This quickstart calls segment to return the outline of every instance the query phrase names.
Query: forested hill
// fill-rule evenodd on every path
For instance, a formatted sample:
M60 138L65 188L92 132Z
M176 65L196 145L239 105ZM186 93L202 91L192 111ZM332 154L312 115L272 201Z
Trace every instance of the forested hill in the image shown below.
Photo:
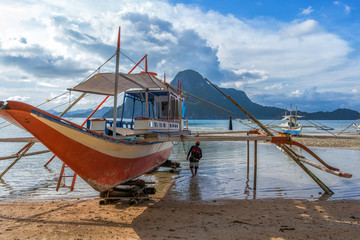
M229 113L192 97L188 97L185 101L186 106L185 117L189 119L222 119L229 118L230 114L233 117L245 117L245 115L232 103L207 82L199 73L193 70L186 70L178 73L170 84L176 87L179 79L181 81L183 90L199 98L203 99L228 110L235 114ZM238 90L231 88L220 88L225 94L230 96L257 118L262 119L281 119L285 112L285 109L261 105L253 102L249 99L244 91ZM347 109L338 109L332 112L323 112L323 111L311 113L303 112L299 111L299 115L306 117L301 119L324 120L354 120L360 117L359 112ZM87 109L67 113L64 117L87 117L92 111L91 109ZM113 111L111 107L104 109L100 109L95 117L104 117L111 118L113 115ZM132 103L126 104L125 117L131 117L132 109ZM120 117L122 106L119 106L118 117ZM138 110L134 116L140 116ZM56 115L61 114L54 111L52 113Z
M199 73L193 70L186 70L178 73L170 84L176 86L179 79L181 81L183 90L195 96L208 101L214 104L233 112L237 115L244 117L244 114L232 103L207 82ZM230 96L257 118L262 119L279 119L285 114L285 109L278 108L274 107L264 106L253 102L249 99L244 91L238 90L231 88L220 88L221 91ZM186 101L186 118L201 119L215 119L228 118L230 114L222 110L220 110L208 104L203 103L195 98L189 97ZM305 116L305 119L332 120L354 120L359 117L359 112L347 109L338 109L332 112L314 112L316 113L299 112L299 115Z

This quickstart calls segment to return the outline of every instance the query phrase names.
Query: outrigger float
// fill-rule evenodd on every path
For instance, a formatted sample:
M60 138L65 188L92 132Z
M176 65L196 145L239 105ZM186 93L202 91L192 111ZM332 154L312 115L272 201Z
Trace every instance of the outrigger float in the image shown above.
M303 163L306 163L325 171L341 177L351 177L352 175L328 165L310 150L301 144L294 141L288 136L275 136L269 130L232 98L226 95L215 85L205 78L214 87L247 115L249 119L258 125L262 131L233 132L192 134L186 127L182 109L185 95L192 96L181 90L181 82L177 89L157 77L155 73L147 72L147 64L144 72L134 74L130 74L143 59L147 60L146 56L127 74L119 73L120 33L120 28L116 53L116 73L97 73L70 90L84 93L62 114L58 117L40 109L24 103L14 101L0 102L0 116L16 126L23 128L32 134L35 138L17 139L0 139L0 142L27 142L27 145L16 154L2 159L17 158L1 175L0 179L21 157L38 153L26 153L35 142L39 141L64 162L62 172L65 166L69 167L92 187L103 194L146 173L162 165L169 157L173 148L173 142L198 141L247 141L248 151L248 169L249 167L249 142L253 141L256 145L258 141L266 142L274 144L293 160L328 194L334 193L312 173ZM81 126L60 117L88 93L106 95L105 99ZM95 112L109 96L114 96L114 107L113 120L103 119L90 119ZM132 101L133 113L130 121L125 121L123 108L121 120L117 121L117 95L125 91L123 105L127 102ZM297 145L306 151L317 160L320 165L308 160L294 152L289 146ZM143 117L134 117L135 106L141 106Z

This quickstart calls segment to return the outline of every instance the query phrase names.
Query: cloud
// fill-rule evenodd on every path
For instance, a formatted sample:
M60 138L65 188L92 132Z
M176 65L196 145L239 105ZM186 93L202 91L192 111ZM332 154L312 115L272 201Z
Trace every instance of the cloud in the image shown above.
M350 14L352 8L349 6L345 4L344 7L344 9L345 13Z
M347 14L351 14L350 13L352 9L353 8L348 5L343 3L344 2L338 1L334 1L333 4L344 8L344 12Z
M29 97L27 96L13 96L8 98L7 97L6 101L25 101L29 99Z
M275 83L277 84L270 85L265 87L264 90L269 91L278 91L284 89L284 84L282 83Z
M10 89L4 96L8 97L15 92L28 91L31 100L35 102L39 93L46 98L56 87L64 89L75 85L114 54L118 27L122 27L120 70L126 72L147 53L149 69L162 75L165 71L170 82L179 70L193 69L222 86L245 89L250 96L256 96L265 89L277 89L279 95L299 91L297 95L312 88L316 78L316 86L323 91L333 91L340 88L339 82L350 82L360 75L358 68L360 59L348 59L353 50L348 43L340 36L330 32L319 22L314 19L298 19L288 22L263 17L250 19L238 18L232 15L223 15L215 11L204 12L200 8L181 4L172 4L165 0L146 1L134 0L125 0L120 4L116 1L107 1L100 4L92 1L65 1L24 2L4 1L0 5L3 11L0 17L0 70L2 74L3 88ZM100 71L114 71L114 59ZM310 6L301 10L303 15L309 15L315 10ZM341 84L342 91L351 92L345 84ZM333 5L346 6L339 1L335 1ZM265 99L271 102L270 96L277 97L271 94ZM131 57L131 62L126 56Z
M309 8L304 9L300 9L301 11L300 15L308 15L314 11L312 7L312 6L307 7Z
M258 83L264 81L268 78L268 74L264 71L260 70L250 70L242 69L238 70L234 70L235 76L238 80L236 81L232 81L222 82L219 86L226 88L233 88L240 89L246 84L253 84Z
M293 37L299 37L311 34L316 34L320 29L318 22L315 21L310 19L302 22L298 22L296 21L292 24L283 28L281 31L282 31L283 36L292 38Z
M347 93L336 91L319 91L317 87L313 87L308 89L300 90L296 90L285 95L281 94L281 95L276 92L268 92L264 94L260 94L252 96L252 100L260 102L266 102L272 106L276 106L282 108L288 108L290 105L297 106L300 111L306 111L310 112L321 111L333 111L339 108L359 109L360 105L357 101L353 101L359 97L358 92L351 92ZM322 106L319 110L319 105Z
M292 95L295 97L297 97L301 95L301 93L297 88L295 91L291 92L291 96Z

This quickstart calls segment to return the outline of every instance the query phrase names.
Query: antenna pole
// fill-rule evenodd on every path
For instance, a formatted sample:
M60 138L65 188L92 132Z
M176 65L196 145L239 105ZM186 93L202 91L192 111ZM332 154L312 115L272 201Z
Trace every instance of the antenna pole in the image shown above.
M115 77L114 96L114 100L113 119L113 136L115 139L116 135L116 131L117 113L117 105L118 83L119 67L120 49L120 37L121 27L119 27L118 35L118 39L116 53L116 66Z

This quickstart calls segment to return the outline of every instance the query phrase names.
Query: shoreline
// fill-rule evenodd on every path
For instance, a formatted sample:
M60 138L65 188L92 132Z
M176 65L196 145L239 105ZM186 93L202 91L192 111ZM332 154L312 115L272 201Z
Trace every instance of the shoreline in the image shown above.
M170 175L166 172L156 172L159 181L156 194L151 196L151 200L136 206L129 206L126 200L117 204L99 205L100 198L93 198L55 199L26 201L16 200L0 201L0 239L175 239L292 239L357 239L360 225L360 213L359 208L360 200L313 200L273 198L265 199L226 199L187 201L175 199L168 194L168 190L174 183L174 175ZM360 135L347 135L333 141L331 136L322 134L309 136L304 134L300 137L293 137L293 139L309 147L320 147L350 149L360 149Z
M292 139L308 147L315 147L332 148L343 149L356 150L360 150L360 135L358 134L343 134L339 136L334 136L330 134L311 134L305 133L307 134L303 134L300 136L293 136Z

